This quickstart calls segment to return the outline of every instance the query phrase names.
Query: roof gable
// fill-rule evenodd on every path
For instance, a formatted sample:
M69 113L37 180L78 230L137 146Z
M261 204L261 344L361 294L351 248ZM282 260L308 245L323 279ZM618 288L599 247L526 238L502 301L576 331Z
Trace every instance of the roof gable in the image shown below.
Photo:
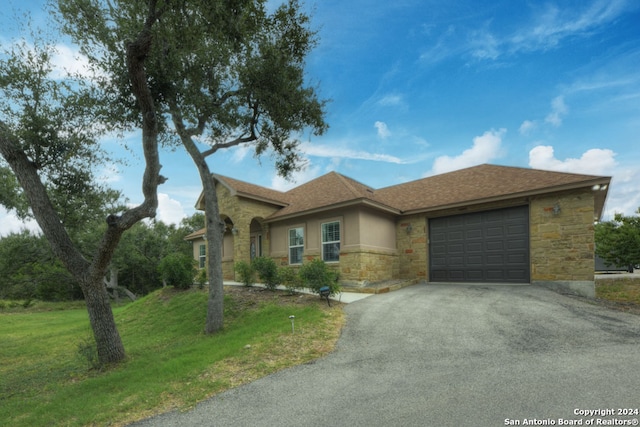
M257 185L252 184L217 174L213 174L214 179L229 189L232 195L238 195L244 197L269 203L280 206L287 206L289 202L287 194L280 191L271 189Z
M382 208L390 208L380 201L376 196L376 191L370 187L350 178L335 172L330 172L326 174L290 190L286 194L291 204L270 216L269 219L284 217L299 213L325 209L349 203L368 202L372 204L378 204Z

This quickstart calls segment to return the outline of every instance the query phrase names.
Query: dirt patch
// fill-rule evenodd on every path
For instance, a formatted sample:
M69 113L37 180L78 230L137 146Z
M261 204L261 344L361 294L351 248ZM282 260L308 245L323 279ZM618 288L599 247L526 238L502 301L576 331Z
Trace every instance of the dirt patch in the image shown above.
M232 286L224 286L224 294L232 296L236 303L244 307L249 307L266 303L274 303L280 305L316 305L329 308L326 300L321 298L317 295L298 293L292 295L285 291L278 290L273 291L260 287ZM335 307L343 305L341 302L331 300L331 306Z

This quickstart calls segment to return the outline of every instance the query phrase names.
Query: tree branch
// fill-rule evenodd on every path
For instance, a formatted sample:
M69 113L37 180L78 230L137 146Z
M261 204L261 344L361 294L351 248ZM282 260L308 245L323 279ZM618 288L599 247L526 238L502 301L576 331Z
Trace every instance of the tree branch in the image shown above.
M11 133L8 127L4 122L0 121L0 153L10 166L22 188L37 221L50 244L54 253L65 265L70 272L77 278L83 278L89 263L74 246L56 211L38 174L36 167L29 159L22 149L16 136Z

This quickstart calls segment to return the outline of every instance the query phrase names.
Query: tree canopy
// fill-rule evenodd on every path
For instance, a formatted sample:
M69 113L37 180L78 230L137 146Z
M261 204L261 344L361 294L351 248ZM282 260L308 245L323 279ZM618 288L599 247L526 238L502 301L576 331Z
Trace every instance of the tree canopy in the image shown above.
M154 117L156 127L148 130L165 143L182 144L193 160L202 181L207 219L208 273L210 288L209 306L205 328L208 333L221 329L223 308L221 253L223 225L219 217L214 183L206 158L219 150L242 144L252 144L256 157L267 153L273 156L278 174L286 177L302 166L297 144L305 131L321 135L327 128L324 118L325 101L319 99L316 88L305 82L304 60L316 43L315 33L309 28L309 19L296 0L289 0L268 14L266 0L209 1L205 0L173 1L167 0L131 1L59 0L60 19L64 29L81 47L93 66L103 96L101 103L122 128L139 126L141 117ZM122 55L125 50L135 53L143 69L136 79L131 80L131 56Z
M633 267L640 264L640 215L640 207L636 212L637 216L626 216L616 213L613 220L596 224L595 231L596 254L602 258L608 265Z

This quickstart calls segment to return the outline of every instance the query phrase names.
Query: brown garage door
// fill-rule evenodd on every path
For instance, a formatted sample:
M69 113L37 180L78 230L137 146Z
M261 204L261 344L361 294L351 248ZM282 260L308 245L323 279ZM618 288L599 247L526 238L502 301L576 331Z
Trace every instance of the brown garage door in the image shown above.
M430 219L429 224L429 247L430 281L437 282L485 282L508 283L528 283L530 279L529 244L529 223L528 206L516 207Z

